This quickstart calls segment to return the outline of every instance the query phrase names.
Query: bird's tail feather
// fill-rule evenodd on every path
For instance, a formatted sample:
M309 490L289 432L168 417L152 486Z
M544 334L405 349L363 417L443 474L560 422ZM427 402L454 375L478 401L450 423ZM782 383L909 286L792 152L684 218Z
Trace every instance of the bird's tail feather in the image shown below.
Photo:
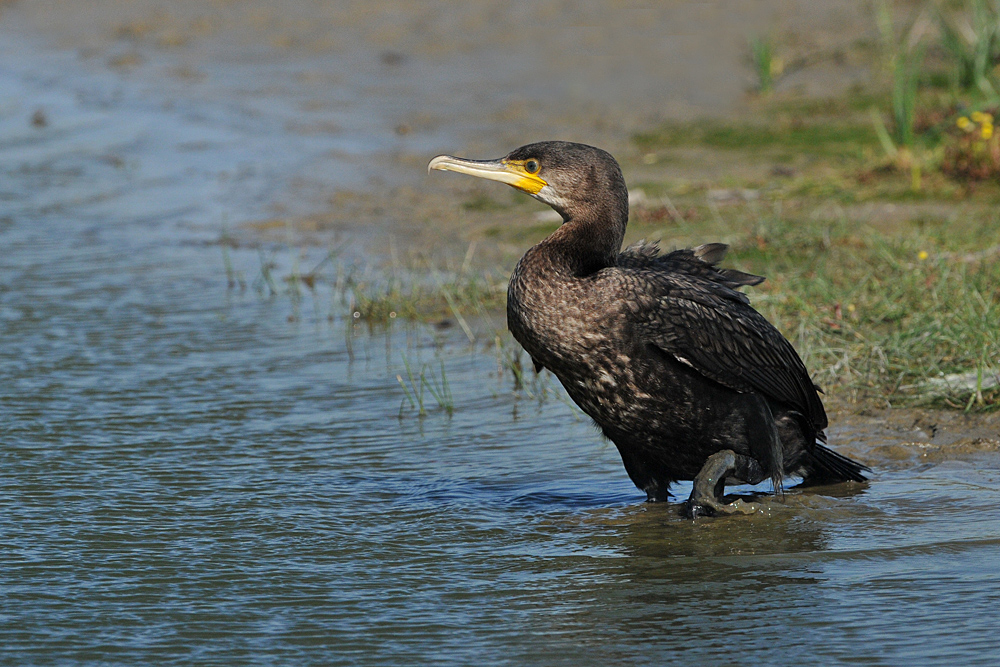
M818 484L848 481L864 482L867 478L861 473L872 471L868 467L836 452L823 445L821 442L817 442L806 463L803 484Z

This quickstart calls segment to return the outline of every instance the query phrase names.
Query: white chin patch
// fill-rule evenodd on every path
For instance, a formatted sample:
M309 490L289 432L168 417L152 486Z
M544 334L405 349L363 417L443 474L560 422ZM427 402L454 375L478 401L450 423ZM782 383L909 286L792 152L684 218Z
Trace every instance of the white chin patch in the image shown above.
M552 187L546 184L538 193L532 196L558 210L560 209L565 210L568 203L565 199L556 195Z

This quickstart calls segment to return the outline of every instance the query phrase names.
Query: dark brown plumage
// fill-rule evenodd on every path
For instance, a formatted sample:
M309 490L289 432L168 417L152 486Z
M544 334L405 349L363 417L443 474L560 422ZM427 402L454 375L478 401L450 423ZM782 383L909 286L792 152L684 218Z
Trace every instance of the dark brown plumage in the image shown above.
M543 142L520 147L501 160L470 161L443 155L433 160L428 168L451 170L505 182L552 206L565 221L555 232L527 252L515 268L508 289L508 327L539 369L546 368L555 374L574 400L618 448L629 476L652 502L666 499L671 482L694 479L694 488L686 507L689 515L755 511L740 501L728 505L721 499L726 481L756 483L770 477L778 490L785 475L802 475L805 482L863 481L865 467L824 447L827 418L818 391L793 347L736 289L761 282L764 278L717 267L726 252L722 243L661 254L654 245L638 245L620 251L628 218L628 194L619 166L610 154L594 147L565 142Z

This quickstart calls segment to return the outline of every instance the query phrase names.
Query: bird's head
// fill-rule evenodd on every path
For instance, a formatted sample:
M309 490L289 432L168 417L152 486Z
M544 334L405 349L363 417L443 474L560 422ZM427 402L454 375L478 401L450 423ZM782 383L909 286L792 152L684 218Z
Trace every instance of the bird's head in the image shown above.
M588 145L559 141L549 141L529 144L516 149L503 158L491 160L471 160L445 155L434 157L428 165L428 171L439 170L453 171L505 183L549 205L561 215L564 221L575 219L599 219L624 225L628 217L628 197L625 182L617 161L606 151Z

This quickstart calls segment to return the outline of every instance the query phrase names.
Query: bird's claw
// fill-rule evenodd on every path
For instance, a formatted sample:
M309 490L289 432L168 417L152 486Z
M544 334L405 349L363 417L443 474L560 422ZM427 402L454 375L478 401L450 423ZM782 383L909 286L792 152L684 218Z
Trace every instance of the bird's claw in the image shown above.
M691 497L685 505L685 514L688 518L695 519L699 517L710 516L743 515L749 515L756 514L761 509L759 504L746 502L739 498L731 503L724 503L714 498L702 498L696 499Z

